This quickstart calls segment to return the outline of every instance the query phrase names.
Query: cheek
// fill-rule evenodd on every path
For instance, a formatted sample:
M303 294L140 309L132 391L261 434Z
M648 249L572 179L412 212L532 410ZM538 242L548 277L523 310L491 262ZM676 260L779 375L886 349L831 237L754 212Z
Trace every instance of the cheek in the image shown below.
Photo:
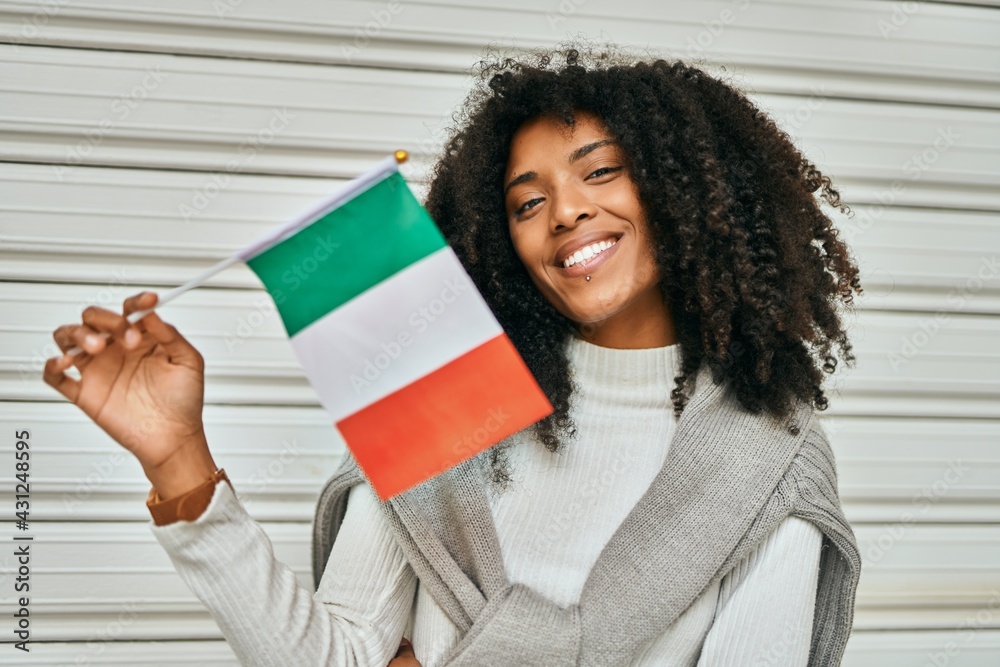
M542 262L541 256L544 250L544 239L539 237L528 225L522 224L515 229L513 225L509 227L509 233L516 255L532 274L537 270L538 265Z
M612 192L609 192L603 204L603 208L616 217L626 220L636 227L641 234L644 230L644 213L640 202L632 186L627 183L623 183Z

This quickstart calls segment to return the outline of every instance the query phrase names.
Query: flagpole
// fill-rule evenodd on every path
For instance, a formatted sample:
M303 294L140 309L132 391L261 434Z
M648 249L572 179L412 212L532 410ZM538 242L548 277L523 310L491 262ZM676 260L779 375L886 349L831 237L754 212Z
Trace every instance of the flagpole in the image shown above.
M318 206L298 216L288 223L268 232L253 242L179 286L171 289L158 298L157 304L152 308L136 311L126 316L126 320L133 324L158 308L187 291L201 285L211 277L236 263L245 261L262 250L287 237L292 235L344 201L355 196L375 183L389 171L398 169L398 165L408 160L408 151L398 150L364 173L353 179L334 195L326 199ZM67 355L74 356L83 351L81 347L75 346L65 351ZM103 339L111 338L107 332L98 332Z
M171 301L181 294L202 284L211 277L241 260L238 254L234 254L206 270L185 283L166 292L158 298L157 304L152 308L136 311L129 314L126 318L130 323L134 323L157 308Z
M240 255L236 253L218 263L181 285L171 289L158 298L157 304L152 308L135 311L126 316L126 320L133 324L166 303L171 301L181 294L202 284L209 278L230 266L241 261ZM66 355L75 356L83 351L81 347L75 346L65 351ZM98 335L107 340L111 336L106 332L98 332Z

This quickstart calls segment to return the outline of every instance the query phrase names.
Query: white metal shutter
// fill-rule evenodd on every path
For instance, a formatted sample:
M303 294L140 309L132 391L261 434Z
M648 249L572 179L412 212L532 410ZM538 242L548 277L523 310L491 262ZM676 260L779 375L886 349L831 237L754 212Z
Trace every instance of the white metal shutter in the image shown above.
M49 333L93 303L116 309L127 294L177 285L398 147L416 157L404 173L421 184L485 45L550 46L574 34L641 47L666 56L701 59L715 72L747 87L837 185L857 216L839 220L862 265L867 295L853 323L859 367L831 382L831 410L823 417L838 456L841 495L863 548L864 569L846 665L1000 665L1000 158L1000 15L999 3L749 0L686 2L555 0L396 2L295 0L109 0L0 3L0 392L1 454L13 471L13 430L32 430L32 492L32 652L0 649L0 664L235 665L235 660L210 617L184 586L146 527L146 481L136 461L40 380L43 361L56 352ZM277 554L309 586L309 529L315 495L345 451L295 361L268 297L248 269L236 265L164 309L164 317L191 338L207 359L206 422L213 453L273 542ZM0 592L6 609L12 597L13 550L0 557ZM0 502L13 509L12 474L2 474Z

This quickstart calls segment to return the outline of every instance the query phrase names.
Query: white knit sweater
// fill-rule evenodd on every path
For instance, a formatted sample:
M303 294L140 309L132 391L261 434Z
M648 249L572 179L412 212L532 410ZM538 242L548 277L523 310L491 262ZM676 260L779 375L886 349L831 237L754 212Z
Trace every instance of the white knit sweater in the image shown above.
M269 666L369 665L384 667L394 656L403 633L412 638L416 656L424 667L436 667L460 637L457 629L421 586L394 539L370 488L362 483L351 490L346 514L317 593L301 586L289 568L275 559L269 540L226 484L219 484L208 508L196 521L150 527L190 589L204 602L243 665ZM576 386L571 409L579 434L557 455L521 432L509 450L515 484L503 493L488 493L509 580L528 585L563 607L577 602L588 573L608 540L652 481L664 461L675 424L669 400L678 346L636 350L607 349L573 338L568 349ZM637 666L805 665L809 648L822 536L817 526L792 515L725 577L709 588L634 661Z

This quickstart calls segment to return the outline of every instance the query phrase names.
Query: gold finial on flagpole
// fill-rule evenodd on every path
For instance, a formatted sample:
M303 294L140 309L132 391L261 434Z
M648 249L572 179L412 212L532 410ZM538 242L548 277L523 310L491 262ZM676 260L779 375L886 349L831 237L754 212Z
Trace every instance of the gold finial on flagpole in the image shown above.
M400 150L395 151L394 156L397 162L397 163L401 164L407 160L409 156L408 152L405 150L400 149Z

